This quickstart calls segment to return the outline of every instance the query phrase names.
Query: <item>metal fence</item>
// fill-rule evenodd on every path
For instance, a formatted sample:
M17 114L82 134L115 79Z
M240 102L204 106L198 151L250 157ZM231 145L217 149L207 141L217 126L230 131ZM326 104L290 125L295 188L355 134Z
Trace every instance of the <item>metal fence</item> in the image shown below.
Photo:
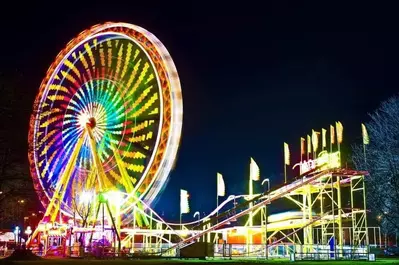
M283 244L268 246L267 250L265 244L254 244L250 245L244 244L214 244L214 251L215 257L231 257L266 258L288 258L298 260L319 260L356 259L368 259L369 252L367 246L344 246L339 250L337 246L331 247L328 245L305 245Z

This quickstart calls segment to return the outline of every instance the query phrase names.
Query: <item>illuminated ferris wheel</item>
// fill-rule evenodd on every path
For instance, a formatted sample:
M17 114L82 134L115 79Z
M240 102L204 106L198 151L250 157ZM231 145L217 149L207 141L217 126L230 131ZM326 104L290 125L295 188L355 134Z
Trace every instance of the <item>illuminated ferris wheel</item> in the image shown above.
M85 192L100 193L110 191L118 191L125 195L122 199L121 212L126 214L129 202L127 198L132 196L149 203L157 196L163 186L174 163L181 135L182 119L182 98L179 78L174 64L166 48L153 34L138 26L122 23L104 23L84 31L67 44L66 48L59 53L41 84L36 100L30 124L29 139L30 146L29 157L32 177L42 203L47 209L46 216L53 222L58 211L71 215L73 199Z

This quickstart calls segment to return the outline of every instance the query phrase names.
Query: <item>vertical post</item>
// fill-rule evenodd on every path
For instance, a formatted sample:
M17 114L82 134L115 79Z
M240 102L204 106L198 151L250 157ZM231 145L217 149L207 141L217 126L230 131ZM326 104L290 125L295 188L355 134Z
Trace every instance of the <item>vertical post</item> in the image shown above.
M211 234L209 231L207 234L207 243L211 243ZM211 223L208 223L207 225L207 229L211 228Z
M217 209L217 213L216 218L217 216L216 220L216 223L218 223L218 210L219 209ZM217 207L218 208L218 197L219 197L218 194L218 192L216 198L217 196Z
M246 239L247 247L247 253L249 256L250 249L249 251L250 246L252 243L252 235L251 231L253 224L253 213L252 211L253 203L252 201L249 203L249 207L251 210L249 213L249 220L247 230L247 241ZM253 188L251 175L250 174L249 181L249 198L251 201L253 197Z
M268 219L267 212L267 203L265 203L264 213L265 231L265 256L267 260L268 258L268 245L267 228L267 223ZM270 190L270 180L271 179L267 178L263 180L261 184L262 186L266 181L267 183L267 190L263 193L268 196L264 199L267 200L268 200L268 198Z
M312 197L311 186L307 184L308 188L308 208L309 222L311 223L313 219L312 204ZM313 237L313 225L311 224L307 227L309 227L309 240L310 247L309 249L311 253L313 250L313 246L314 242Z
M341 177L337 176L337 191L338 209L338 241L339 255L343 255L343 237L342 218L342 210L341 193L340 178Z
M182 227L182 214L180 210L180 230L182 231L183 230Z
M266 250L265 255L266 259L268 259L268 243L267 228L267 220L268 222L267 218L268 220L267 215L267 204L265 204L265 252Z
M331 196L332 200L331 201L332 205L331 207L333 220L332 224L333 228L333 241L334 245L333 247L334 255L334 259L336 259L336 244L337 246L336 240L336 236L335 219L335 206L334 189L334 179L332 173L330 178L331 180Z
M152 236L153 222L153 213L151 209L150 210L150 234L149 239L150 249L152 249L152 238L151 234Z
M367 254L371 253L370 252L369 240L368 227L367 219L366 202L366 187L365 183L364 176L362 176L363 194L363 201L364 217L364 221L366 236L365 240L366 240L365 244L367 249Z
M286 165L284 162L284 183L287 183L287 174Z
M367 164L366 151L366 146L367 145L363 144L363 148L364 160L366 168L367 168Z
M320 192L320 216L323 216L324 214L324 198L323 198L325 191L325 186ZM325 228L326 230L325 224L324 226L322 222L321 229L321 244L326 246L327 242L325 242L325 232L326 234ZM324 189L324 194L323 192Z
M104 236L105 230L105 206L103 202L102 204L102 230L103 230L102 233L102 258L104 255L104 248L105 234Z
M206 225L204 225L205 220L203 220L202 228L204 232L205 229L206 231ZM203 234L203 242L206 242L206 236L207 235Z

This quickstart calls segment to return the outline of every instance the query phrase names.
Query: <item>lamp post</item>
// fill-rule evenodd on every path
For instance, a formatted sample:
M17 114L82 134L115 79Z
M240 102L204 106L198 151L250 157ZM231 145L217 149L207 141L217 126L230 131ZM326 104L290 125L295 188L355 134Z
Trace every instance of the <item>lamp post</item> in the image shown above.
M195 218L198 214L198 223L200 220L200 212L198 211L196 211L193 216ZM200 241L200 237L198 237L197 241L199 242Z
M31 226L27 226L26 231L25 229L25 233L27 236L27 240L28 242L29 238L32 233L32 231Z
M73 229L75 221L73 220L75 219L70 219L68 220L69 232L69 240L68 244L69 244L67 253L69 253L69 257L71 257L72 239Z
M200 212L198 211L196 211L193 216L195 218L198 214L198 222L200 219Z
M267 229L267 204L265 204L264 214L265 222L265 256L267 260L268 258L268 246ZM270 190L270 182L269 178L267 178L263 180L261 184L263 186L264 183L267 183L267 189L265 193L267 193L267 197Z
M20 230L19 226L16 226L14 230L15 239L17 246L20 240L19 233L20 235Z

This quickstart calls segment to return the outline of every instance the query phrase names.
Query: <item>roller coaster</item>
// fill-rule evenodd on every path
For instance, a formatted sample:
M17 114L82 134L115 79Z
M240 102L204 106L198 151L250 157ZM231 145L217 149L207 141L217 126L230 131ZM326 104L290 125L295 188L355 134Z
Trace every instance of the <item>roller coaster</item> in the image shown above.
M91 246L93 238L101 239L105 234L107 238L115 238L114 242L110 242L109 247L115 252L125 251L126 255L139 255L173 257L177 256L198 257L198 251L193 250L186 253L184 249L207 248L212 247L204 253L211 257L281 257L296 253L297 257L313 257L317 254L320 259L331 258L332 253L335 258L366 257L369 252L369 245L378 245L379 236L374 229L367 226L367 212L364 198L365 194L364 179L368 172L337 168L328 168L328 165L324 165L288 183L271 189L260 194L255 194L249 200L247 195L231 195L210 213L202 218L185 223L177 223L167 222L142 200L143 208L132 204L132 209L149 220L149 227L115 227L113 223L88 227L69 227L76 237L68 236L72 247L80 234L86 239L83 245ZM278 200L289 200L297 206L297 211L272 215L268 216L266 210L269 205ZM49 233L50 237L59 238L63 233ZM255 225L249 226L250 215L255 221ZM369 232L375 233L370 244ZM64 231L68 232L68 226L64 225ZM241 220L243 225L234 225ZM346 204L341 204L344 199Z

